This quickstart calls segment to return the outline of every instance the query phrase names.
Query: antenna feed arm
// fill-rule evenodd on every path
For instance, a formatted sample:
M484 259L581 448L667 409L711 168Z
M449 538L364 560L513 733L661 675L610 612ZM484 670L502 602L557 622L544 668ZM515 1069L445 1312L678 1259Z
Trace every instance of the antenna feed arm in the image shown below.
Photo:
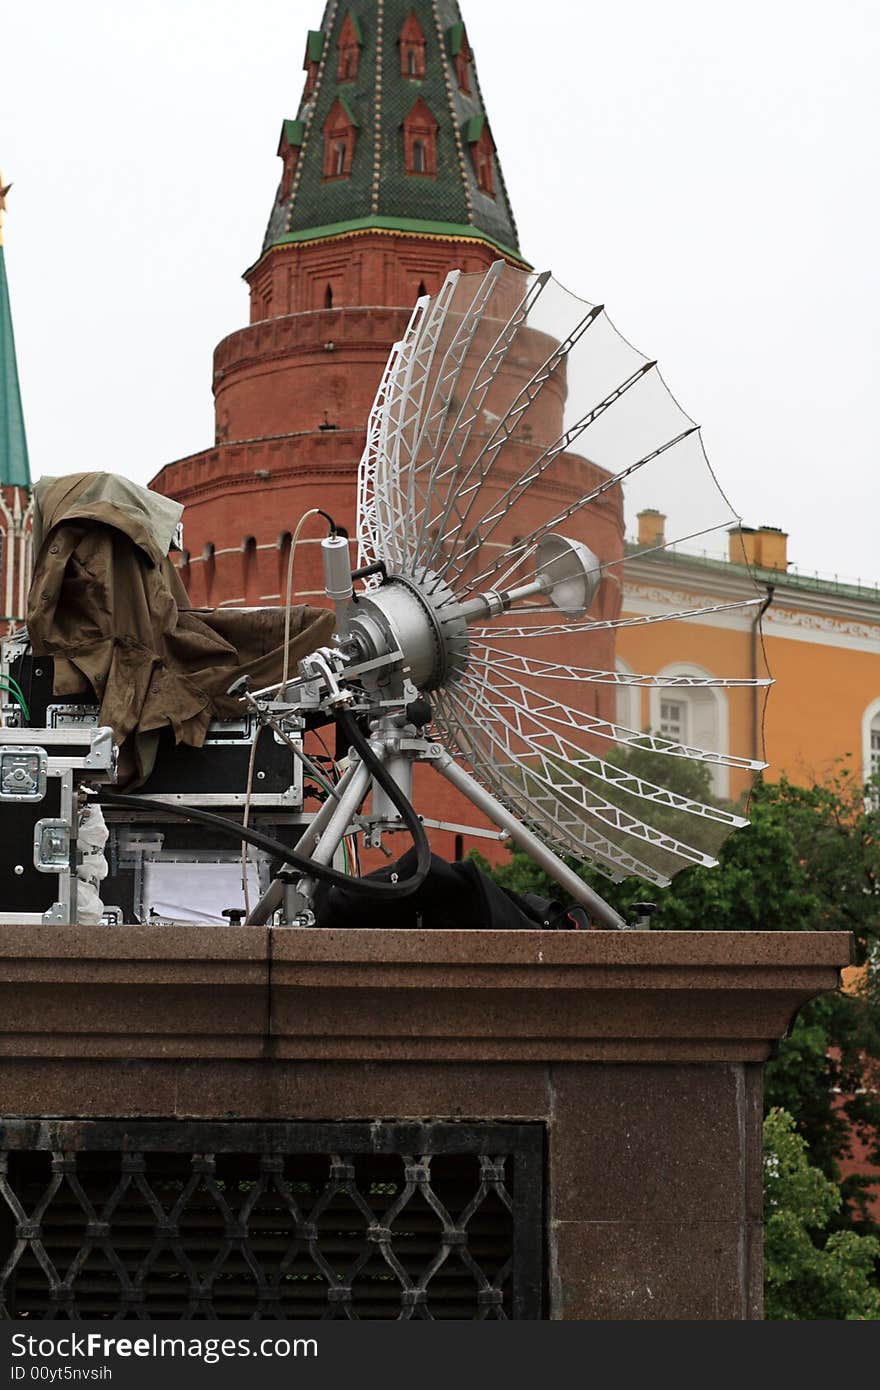
M460 617L467 623L482 622L502 614L510 608L510 600L508 595L497 591L488 591L463 602L457 607L456 616Z
M536 572L533 581L505 590L484 592L460 604L455 612L466 622L479 622L496 617L528 599L546 597L556 609L573 618L581 616L588 611L598 590L601 578L601 565L595 554L582 542L549 532L535 548Z
M522 600L551 593L553 585L551 580L541 577L532 582L509 590L501 591L492 590L486 591L460 604L457 609L457 615L463 618L465 622L482 622L501 615L509 610Z

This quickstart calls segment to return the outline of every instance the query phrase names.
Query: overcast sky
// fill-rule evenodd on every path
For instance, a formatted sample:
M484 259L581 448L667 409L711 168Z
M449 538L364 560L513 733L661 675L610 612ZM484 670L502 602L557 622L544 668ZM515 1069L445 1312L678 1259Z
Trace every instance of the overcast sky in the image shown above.
M699 420L718 476L747 524L774 524L790 531L789 555L801 568L878 581L878 126L880 122L880 4L873 0L738 0L615 0L464 0L462 5L525 255L586 299L603 302L622 333L654 358L687 411ZM322 0L40 0L15 0L0 19L0 170L15 183L5 226L6 251L33 474L107 468L144 482L164 464L213 442L210 357L217 340L248 321L242 271L257 258L280 171L275 152L281 120L297 111L305 30L321 23ZM674 525L675 497L656 498Z

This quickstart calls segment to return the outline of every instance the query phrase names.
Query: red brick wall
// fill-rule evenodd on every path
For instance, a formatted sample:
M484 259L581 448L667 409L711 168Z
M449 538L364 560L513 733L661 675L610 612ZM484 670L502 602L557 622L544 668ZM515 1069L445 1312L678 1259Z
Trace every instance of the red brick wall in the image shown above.
M357 468L364 445L366 421L391 347L403 334L421 287L436 293L449 270L485 271L498 255L489 245L370 233L312 245L273 248L249 274L252 323L219 343L214 357L215 447L164 467L150 485L184 503L185 580L195 606L280 602L289 536L305 511L318 505L354 535ZM623 548L619 500L610 493L602 505L581 513L566 530L587 541L604 560L617 557ZM536 486L529 495L535 521L553 514L587 489L583 460L572 459L567 469L554 469L554 483ZM318 543L327 528L315 518L298 550L294 589L303 599L324 602ZM434 818L482 825L467 804L433 774L424 769L418 782L431 788L422 801ZM590 667L614 665L613 633L604 633L557 657ZM561 432L562 388L549 387L540 404L547 421L533 421L553 439ZM614 717L613 689L592 686L589 711ZM617 588L608 582L600 595L601 617L612 617L620 606ZM436 852L452 858L453 836L434 835ZM531 349L537 362L547 355L547 340L535 334ZM489 859L504 858L504 851L480 842ZM324 308L329 285L334 308Z

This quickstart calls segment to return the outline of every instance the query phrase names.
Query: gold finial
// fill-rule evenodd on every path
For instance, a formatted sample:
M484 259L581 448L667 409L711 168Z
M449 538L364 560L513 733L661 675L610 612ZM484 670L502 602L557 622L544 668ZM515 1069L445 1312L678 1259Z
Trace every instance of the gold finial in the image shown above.
M6 209L6 196L13 185L12 184L4 185L2 174L0 174L0 246L3 242L2 225L3 214Z

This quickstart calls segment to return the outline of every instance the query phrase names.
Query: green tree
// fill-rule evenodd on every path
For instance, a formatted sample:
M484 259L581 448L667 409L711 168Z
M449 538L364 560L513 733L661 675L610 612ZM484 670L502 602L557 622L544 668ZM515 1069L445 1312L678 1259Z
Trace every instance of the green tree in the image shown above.
M877 1060L880 1056L880 815L874 799L844 765L826 785L802 788L785 781L757 785L749 806L750 826L731 835L718 851L718 868L684 870L667 889L656 889L633 877L614 885L593 870L569 861L574 869L629 920L634 919L636 903L648 899L657 903L651 927L661 930L849 930L855 935L857 962L864 966L864 981L859 991L823 997L807 1005L764 1073L768 1106L784 1106L795 1118L799 1134L806 1140L811 1161L831 1180L840 1181L840 1160L847 1155L851 1132L859 1133L880 1165L880 1089ZM620 759L625 766L682 794L708 798L708 769L637 749ZM509 862L493 872L505 888L557 896L555 884L522 852L514 848ZM831 1218L833 1226L871 1229L867 1203L876 1188L863 1178L849 1177L842 1187L846 1202Z
M845 1230L829 1231L829 1225L842 1204L839 1188L808 1161L806 1141L797 1133L794 1118L783 1109L772 1108L764 1121L764 1208L765 1316L769 1319L792 1320L817 1319L854 1320L880 1320L880 1291L872 1281L874 1265L880 1250L880 1240Z

